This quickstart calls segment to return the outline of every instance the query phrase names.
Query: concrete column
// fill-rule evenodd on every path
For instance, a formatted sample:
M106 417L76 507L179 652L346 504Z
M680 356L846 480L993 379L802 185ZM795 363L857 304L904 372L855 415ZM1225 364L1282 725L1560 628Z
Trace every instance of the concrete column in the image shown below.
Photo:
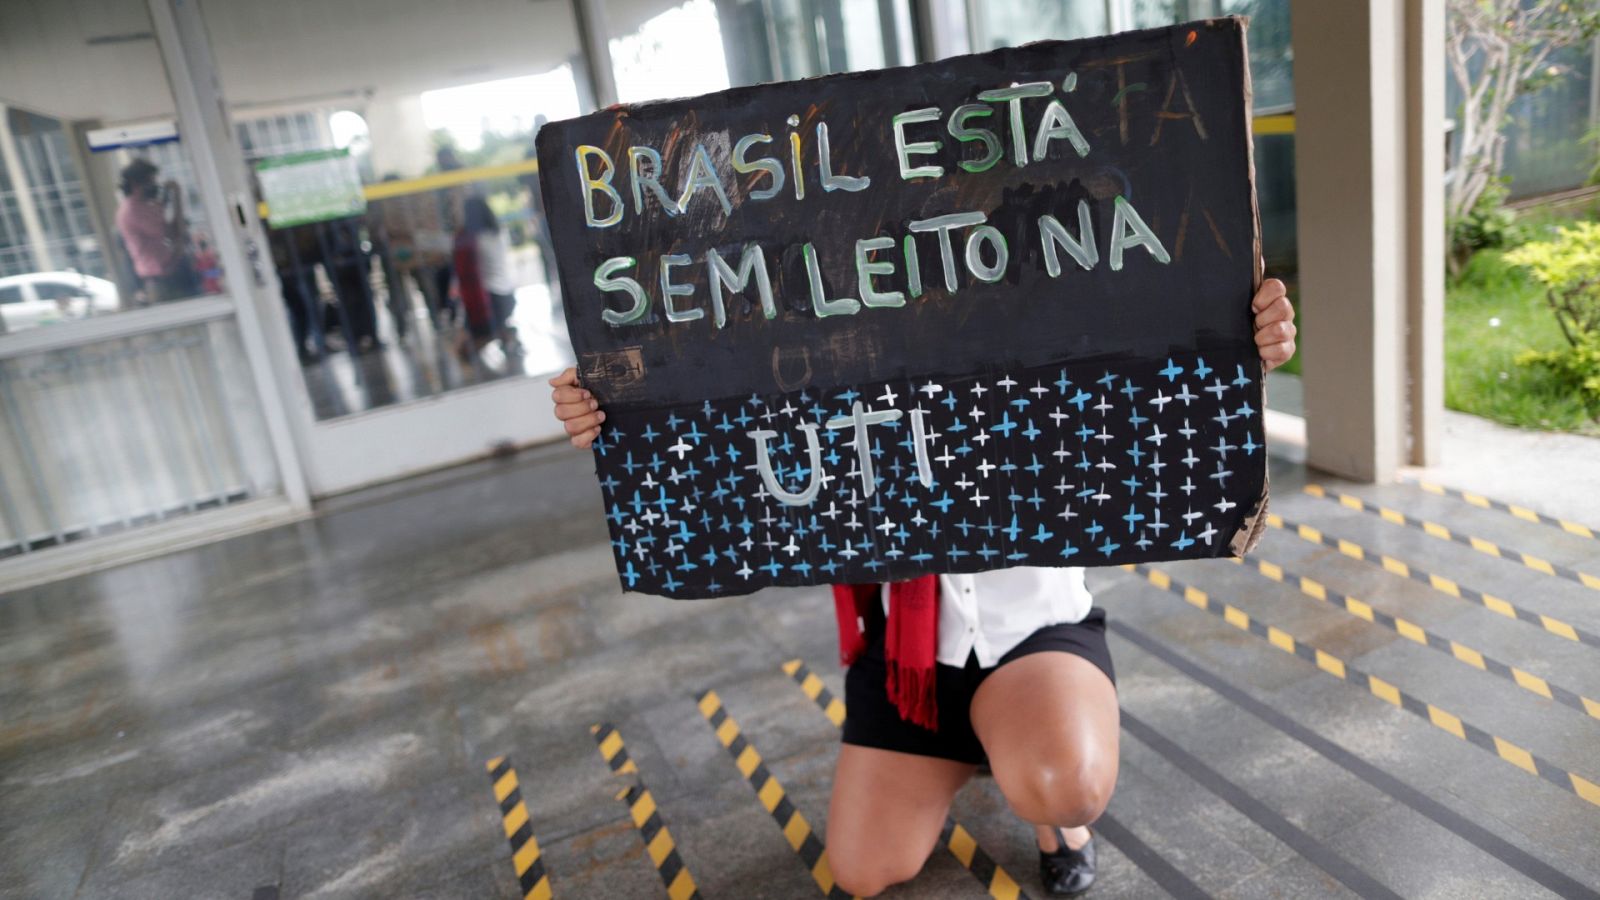
M1403 114L1405 6L1390 0L1292 0L1295 69L1298 229L1301 293L1309 324L1302 343L1309 465L1360 481L1390 481L1404 456L1405 342L1408 243L1406 125Z
M1445 169L1445 0L1405 0L1406 109L1407 259L1409 266L1407 288L1408 417L1410 430L1408 461L1415 466L1439 464L1444 404L1444 268L1445 238L1443 176Z
M913 7L922 61L933 61L973 52L966 4L960 0L913 0Z
M597 108L604 108L618 103L618 94L609 50L610 26L606 12L604 0L571 0L576 24L584 53L585 71Z
M1132 29L1131 21L1132 11L1127 0L1105 0L1105 11L1107 26L1107 33L1114 34Z
M392 95L378 94L367 101L362 114L368 125L371 144L370 158L374 175L380 179L392 173L404 178L413 178L424 174L435 161L430 134L426 124L419 94Z
M33 186L17 150L7 108L0 103L0 165L4 165L11 185L32 257L35 271L51 271L55 268L48 244L48 239L41 222L33 196Z

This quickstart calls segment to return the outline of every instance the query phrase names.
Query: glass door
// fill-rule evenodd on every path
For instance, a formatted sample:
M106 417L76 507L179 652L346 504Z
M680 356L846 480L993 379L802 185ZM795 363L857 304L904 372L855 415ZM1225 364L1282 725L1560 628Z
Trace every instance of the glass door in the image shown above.
M262 317L278 345L274 365L290 405L312 494L326 495L558 436L543 380L572 361L537 183L532 137L546 120L575 116L592 107L583 84L579 34L569 4L473 0L388 6L352 0L305 4L264 4L235 0L202 0L199 6L232 122L232 138L248 172L272 284L261 299Z
M183 91L169 80L150 10L142 0L103 0L88 17L69 4L0 4L0 585L34 577L67 557L62 547L104 556L111 543L182 541L185 535L220 533L233 523L286 514L303 499L285 419L261 401L257 354L237 312L250 296L250 276L224 257L240 258L222 203L201 163L206 137L180 120Z

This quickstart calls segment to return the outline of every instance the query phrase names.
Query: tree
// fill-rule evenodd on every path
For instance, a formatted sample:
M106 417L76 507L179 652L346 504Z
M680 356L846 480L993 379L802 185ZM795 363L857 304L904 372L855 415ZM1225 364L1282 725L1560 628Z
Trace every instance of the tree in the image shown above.
M1502 132L1513 101L1558 79L1561 73L1546 65L1552 51L1592 38L1600 29L1600 0L1448 0L1446 54L1450 71L1463 97L1457 121L1459 160L1455 178L1446 187L1446 216L1451 222L1465 221L1486 189L1499 180L1503 166L1506 142Z

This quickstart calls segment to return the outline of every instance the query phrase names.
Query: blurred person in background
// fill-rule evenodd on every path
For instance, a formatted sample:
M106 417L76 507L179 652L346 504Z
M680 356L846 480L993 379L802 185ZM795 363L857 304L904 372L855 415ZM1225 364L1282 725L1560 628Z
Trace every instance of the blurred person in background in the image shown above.
M506 352L512 352L515 345L515 335L510 323L515 303L514 295L515 285L510 274L509 252L505 235L485 197L474 193L466 199L463 208L463 225L456 233L452 260L456 283L467 326L467 337L460 346L463 359L468 357L468 340L473 354L493 338L498 338Z
M221 264L218 255L212 246L207 235L202 232L196 235L196 249L193 262L200 285L200 291L206 295L220 294L223 288Z
M200 286L188 249L187 223L184 217L181 188L171 179L163 185L158 182L159 168L145 159L136 159L121 171L120 188L124 196L116 212L116 226L149 301L159 303L197 295Z

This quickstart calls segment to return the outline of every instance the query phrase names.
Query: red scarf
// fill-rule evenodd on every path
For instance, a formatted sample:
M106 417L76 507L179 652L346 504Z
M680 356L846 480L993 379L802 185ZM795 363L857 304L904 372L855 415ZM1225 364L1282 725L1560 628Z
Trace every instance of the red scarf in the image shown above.
M907 581L889 583L889 604L884 649L887 672L887 692L903 720L937 731L935 671L938 630L938 578L932 574ZM867 641L863 623L876 618L879 612L872 607L880 602L880 585L876 584L833 585L842 663L850 666L866 649Z
M476 235L463 228L457 231L454 237L452 260L460 298L468 322L475 326L484 327L491 322L490 300L481 278Z

